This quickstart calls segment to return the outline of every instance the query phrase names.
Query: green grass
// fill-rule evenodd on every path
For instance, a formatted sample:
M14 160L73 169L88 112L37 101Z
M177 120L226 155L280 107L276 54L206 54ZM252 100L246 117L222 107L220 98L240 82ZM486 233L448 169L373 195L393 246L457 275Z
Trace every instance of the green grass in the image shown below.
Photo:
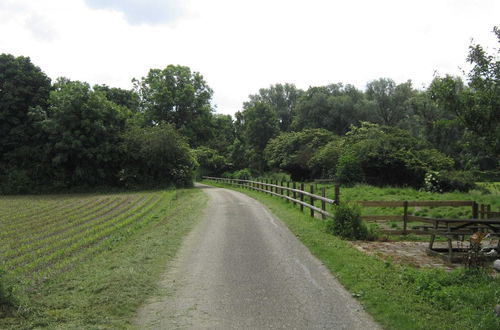
M500 329L500 318L496 317L493 311L495 305L500 303L500 277L495 279L483 273L471 273L461 269L453 271L415 269L409 266L394 264L359 252L349 243L325 232L325 222L308 217L308 212L301 213L298 208L280 199L262 193L236 188L268 206L272 212L287 225L290 230L308 247L312 254L319 258L341 282L365 307L370 314L387 329ZM374 192L369 195L380 201L384 196L377 197ZM364 186L365 194L368 187Z
M207 198L204 193L196 189L126 193L40 196L0 197L0 267L7 272L7 281L13 285L17 307L0 317L0 329L58 328L63 329L122 329L131 327L131 319L139 306L157 290L156 284L168 261L175 255L183 236L187 234L199 217Z

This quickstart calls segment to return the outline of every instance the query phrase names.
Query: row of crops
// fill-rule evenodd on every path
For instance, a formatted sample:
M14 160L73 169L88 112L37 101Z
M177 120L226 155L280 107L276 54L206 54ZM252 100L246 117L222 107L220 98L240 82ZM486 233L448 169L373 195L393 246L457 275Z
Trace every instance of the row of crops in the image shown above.
M176 197L177 192L173 191L151 192L119 194L83 195L26 196L18 197L0 197L0 268L29 281L42 281L54 275L72 268L76 265L124 240L145 226L160 219L172 200Z

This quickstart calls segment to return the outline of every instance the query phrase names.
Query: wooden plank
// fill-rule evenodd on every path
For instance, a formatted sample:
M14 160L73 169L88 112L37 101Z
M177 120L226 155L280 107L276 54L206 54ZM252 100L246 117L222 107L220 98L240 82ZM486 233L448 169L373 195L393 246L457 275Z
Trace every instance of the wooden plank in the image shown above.
M415 206L423 207L427 206L428 207L444 206L457 207L466 206L470 207L475 203L472 201L408 201L408 207L417 207ZM362 206L367 207L405 207L405 201L359 201L358 203Z
M409 207L421 206L422 207L429 206L427 207L438 206L442 206L459 207L466 206L471 207L474 203L474 201L409 201L408 204Z
M403 216L399 215L364 215L366 216L362 216L362 220L367 221L403 221Z
M403 202L395 201L360 201L358 202L361 206L368 207L402 207L404 206Z
M419 222L434 223L435 221L430 218L416 216L408 215L407 218L408 221L411 222Z

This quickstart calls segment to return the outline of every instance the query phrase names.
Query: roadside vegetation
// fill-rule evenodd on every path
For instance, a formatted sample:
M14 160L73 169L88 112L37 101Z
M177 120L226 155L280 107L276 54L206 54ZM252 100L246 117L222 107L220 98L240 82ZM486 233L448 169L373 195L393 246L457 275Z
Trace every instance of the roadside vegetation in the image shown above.
M207 199L202 191L194 189L164 190L128 193L68 195L14 196L0 197L0 224L2 229L0 241L0 296L1 306L0 329L60 328L108 328L121 329L129 327L136 310L145 299L155 293L158 279L179 246L182 238L191 228L198 218Z
M363 305L370 314L387 329L454 329L458 328L475 329L499 329L500 321L493 310L500 301L500 278L491 276L482 271L472 271L461 268L451 271L436 269L422 269L395 263L362 253L353 247L349 242L329 233L327 222L309 217L307 213L302 213L291 204L272 196L249 190L224 186L242 192L258 200L267 206L275 216L282 220L304 245L329 268L332 273ZM372 192L372 198L377 196Z

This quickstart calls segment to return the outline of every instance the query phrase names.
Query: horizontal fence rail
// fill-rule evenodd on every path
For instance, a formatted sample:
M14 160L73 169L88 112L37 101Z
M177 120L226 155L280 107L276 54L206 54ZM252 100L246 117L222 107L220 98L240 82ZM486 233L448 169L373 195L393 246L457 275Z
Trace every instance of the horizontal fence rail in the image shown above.
M403 229L400 234L408 234L408 233L428 235L429 226L425 225L421 226L424 230L408 230L407 226L409 222L417 222L434 224L436 221L441 219L409 215L408 212L408 207L471 207L472 215L472 220L496 218L498 212L491 212L491 205L480 205L473 201L361 201L357 203L364 207L403 207L403 215L366 215L362 216L362 220L370 222L399 221L403 221ZM383 232L392 233L400 232L395 230L386 230ZM449 220L451 222L459 221L458 219L442 219L444 221ZM461 221L464 223L471 220L463 219Z
M408 214L408 207L471 207L473 220L495 218L498 216L499 212L492 212L490 205L479 205L473 201L358 201L356 203L363 207L399 207L403 208L403 215L366 215L362 216L363 221L372 222L398 221L403 222L403 226L402 230L382 230L382 232L390 234L405 234L429 235L432 231L431 225L435 224L437 220L441 221L469 223L471 219L439 219L412 215ZM203 179L236 186L265 193L282 198L295 204L300 206L302 212L304 207L310 209L310 214L313 218L316 213L321 215L323 219L334 216L326 210L326 205L338 205L340 198L339 184L335 184L334 199L327 198L324 187L320 189L321 195L315 194L313 185L310 186L310 191L306 191L304 183L286 182L281 181L281 184L271 182L256 181L240 179L234 179L204 176ZM421 224L413 229L408 229L408 223L415 222ZM315 206L314 201L321 201L321 207Z
M291 188L288 181L286 187L282 181L282 185L264 182L239 179L235 179L212 177L204 176L203 179L210 180L220 183L230 184L262 192L285 199L300 206L301 210L305 207L310 209L310 214L313 218L316 213L321 214L323 219L326 217L333 217L333 215L326 210L326 204L335 205L339 203L339 186L335 184L334 199L327 198L326 195L325 188L321 188L321 195L314 194L314 187L310 185L310 192L304 190L304 183L300 184L301 189L297 189L294 181ZM314 201L321 201L321 207L314 206ZM303 201L307 197L309 202Z

